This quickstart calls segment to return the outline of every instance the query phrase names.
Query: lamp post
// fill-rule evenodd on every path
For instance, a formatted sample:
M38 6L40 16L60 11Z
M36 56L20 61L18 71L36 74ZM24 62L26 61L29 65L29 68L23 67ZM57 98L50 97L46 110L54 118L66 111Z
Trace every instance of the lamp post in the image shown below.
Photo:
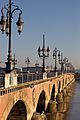
M29 57L27 57L25 61L25 64L27 64L27 72L29 72L28 68L30 63Z
M15 57L15 52L14 55L14 59L12 59L13 65L13 69L15 69L15 65L17 64L17 59Z
M58 56L59 60L59 64L61 64L61 71L63 75L64 68L64 64L63 53L59 51Z
M18 29L19 36L22 31L23 24L21 16L22 12L22 11L18 6L13 4L12 0L9 0L9 3L1 9L2 17L1 16L0 27L3 35L4 33L5 32L9 39L8 50L8 55L6 65L6 72L11 72L12 68L13 70L12 65L12 61L11 46L11 38L12 40L11 36L12 29L11 25L12 27L13 14L15 11L19 11L19 17L17 22L16 22ZM4 11L5 10L6 18L5 20ZM13 10L12 8L13 6Z
M39 65L38 61L36 61L35 66L36 70L35 71L35 78L36 80L39 79L39 75L38 77L39 73L38 75L39 70L38 72L39 68L38 70Z
M38 73L38 70L39 64L37 60L35 64L36 69L36 73Z
M57 56L59 51L55 46L55 49L53 51L53 58L55 61L55 65L54 70L57 77Z
M41 49L39 45L38 52L39 57L43 59L42 74L44 79L45 67L45 59L49 57L49 50L50 52L49 47L45 48L45 35L43 33L43 47Z
M69 62L68 64L68 68L69 72L74 72L75 70L74 66Z
M64 60L65 68L65 72L68 72L68 58L65 57Z

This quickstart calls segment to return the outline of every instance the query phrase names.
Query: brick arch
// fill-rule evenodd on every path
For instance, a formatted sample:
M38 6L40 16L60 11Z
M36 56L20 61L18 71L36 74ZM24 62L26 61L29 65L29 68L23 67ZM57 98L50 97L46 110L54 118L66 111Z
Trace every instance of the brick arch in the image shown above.
M34 111L35 113L36 109L40 95L44 89L45 95L45 107L47 108L48 103L50 99L50 95L49 88L50 81L49 83L38 85L37 84L34 88L35 90L34 91L34 95L32 96L36 96L34 98L35 103L34 101L35 105L34 107Z
M59 79L58 84L58 93L61 92L61 81Z
M23 119L24 117L24 120L27 120L27 114L26 107L23 101L22 100L18 100L14 105L11 110L7 118L7 120L13 119L14 120L16 119L14 118L19 119Z
M36 112L41 113L43 112L41 111L45 111L46 101L46 94L44 90L43 89L39 96L38 103L37 102Z
M54 83L52 86L51 96L50 97L51 100L55 100L55 94L56 90L55 85Z
M9 114L13 107L14 105L15 107L15 105L18 101L22 101L26 109L26 113L30 114L29 113L28 111L30 111L30 109L26 102L26 99L23 99L23 97L19 96L21 94L15 94L10 100L9 102L8 100L8 103L1 118L1 120L7 120ZM20 100L20 98L21 98L21 99Z

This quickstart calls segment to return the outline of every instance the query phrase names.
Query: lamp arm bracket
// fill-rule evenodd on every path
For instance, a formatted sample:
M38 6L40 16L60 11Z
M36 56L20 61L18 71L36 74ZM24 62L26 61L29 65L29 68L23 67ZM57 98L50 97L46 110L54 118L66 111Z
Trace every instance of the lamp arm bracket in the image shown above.
M45 55L45 58L49 57L47 56L49 55Z
M19 8L19 6L14 4L13 1L11 5L14 7Z
M4 15L3 9L4 11L4 9L8 11L8 7L7 9L5 5L4 7L2 7L1 11L3 17ZM7 15L6 14L6 16L7 16Z
M20 11L19 16L22 14L22 10L16 5L15 6L12 2L11 5L15 7L16 7L16 8L12 10L11 15L12 19L13 17L12 16L15 10L16 12L16 10ZM9 12L9 6L8 8L5 6L8 6L8 4L6 5L3 7L2 6L1 12L4 17L4 12L3 11L4 9L7 10L6 15L7 17Z
M7 16L9 8L9 4L5 4L7 5L4 5L4 7L2 7L1 12L3 15L3 9L7 10L6 16ZM12 2L11 4L13 7L14 5L12 5L14 3ZM17 7L19 6L17 6L15 5Z
M20 11L19 16L22 14L22 10L21 9L17 7L17 9L16 7L13 11L12 9L11 16L13 18L12 16L13 14L16 10Z

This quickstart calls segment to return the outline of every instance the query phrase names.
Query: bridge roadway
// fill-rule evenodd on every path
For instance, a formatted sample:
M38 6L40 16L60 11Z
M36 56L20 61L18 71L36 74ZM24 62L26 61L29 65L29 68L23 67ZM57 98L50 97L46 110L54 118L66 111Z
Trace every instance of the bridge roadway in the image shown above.
M58 77L51 77L46 79L42 79L30 82L28 82L15 86L10 87L5 89L0 89L0 120L31 120L32 117L34 112L41 113L42 111L46 111L48 104L50 100L56 100L57 94L60 93L69 86L70 83L74 82L75 78L73 73L65 73L65 74L57 76Z

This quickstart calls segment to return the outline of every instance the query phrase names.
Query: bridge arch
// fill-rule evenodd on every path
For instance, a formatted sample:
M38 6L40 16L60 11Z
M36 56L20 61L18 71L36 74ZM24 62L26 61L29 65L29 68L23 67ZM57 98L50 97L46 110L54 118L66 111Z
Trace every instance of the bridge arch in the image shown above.
M59 81L58 84L58 94L60 92L61 88L61 81Z
M42 113L42 111L45 111L46 103L46 95L44 90L42 90L42 92L40 94L37 105L36 110L37 113Z
M16 120L14 119L19 120L27 120L27 116L26 107L23 101L21 100L20 100L16 102L12 108L7 118L7 120Z
M30 113L30 105L29 107L28 102L25 101L28 100L28 101L30 100L26 98L28 97L22 97L25 96L21 93L23 92L17 92L17 94L14 94L12 97L11 95L9 99L8 97L8 103L4 111L4 112L1 117L1 120L9 120L9 115L10 115L11 111L14 110L15 108L13 107L16 106L19 104L21 104L21 107L22 105L25 112L26 116L26 119L21 119L23 120L27 120L29 117L32 111ZM10 120L14 120L15 119L10 119ZM25 109L26 107L26 112ZM17 109L16 108L16 110L17 110ZM16 120L17 120L17 119L16 118ZM14 109L13 109L13 108L14 108Z
M65 79L63 77L63 86L62 86L64 89L65 85Z
M55 85L54 83L52 87L51 98L50 99L54 101L55 99Z

